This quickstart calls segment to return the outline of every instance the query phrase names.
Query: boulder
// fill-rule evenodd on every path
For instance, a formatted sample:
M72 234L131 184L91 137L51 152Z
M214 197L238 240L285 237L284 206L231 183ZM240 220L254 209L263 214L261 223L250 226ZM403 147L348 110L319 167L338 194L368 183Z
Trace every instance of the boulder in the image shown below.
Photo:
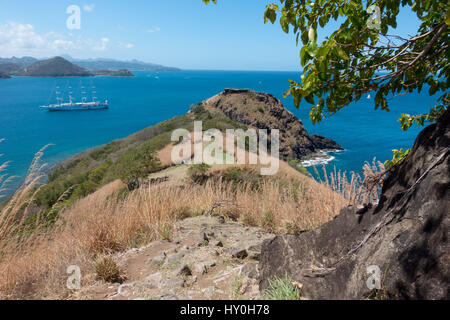
M313 231L299 235L283 235L265 241L262 248L260 264L260 290L267 288L269 279L289 274L293 280L303 284L302 296L308 299L360 299L371 297L390 299L449 299L450 261L450 253L448 240L450 197L450 160L449 156L450 136L450 113L448 109L438 122L425 128L419 135L409 155L402 163L391 170L384 184L379 204L368 208L347 207L332 221Z

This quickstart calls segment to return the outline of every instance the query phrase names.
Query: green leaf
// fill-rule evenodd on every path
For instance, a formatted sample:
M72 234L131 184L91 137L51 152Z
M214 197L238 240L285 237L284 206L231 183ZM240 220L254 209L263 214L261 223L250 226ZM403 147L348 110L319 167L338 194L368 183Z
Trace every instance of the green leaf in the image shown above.
M350 59L346 52L340 47L335 45L334 50L338 57L344 60L348 60Z

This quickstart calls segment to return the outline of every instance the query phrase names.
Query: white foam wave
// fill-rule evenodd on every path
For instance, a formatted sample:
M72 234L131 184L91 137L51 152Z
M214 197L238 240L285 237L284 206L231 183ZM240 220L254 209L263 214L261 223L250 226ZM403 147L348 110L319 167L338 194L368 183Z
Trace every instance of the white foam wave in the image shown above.
M301 165L304 167L308 167L325 165L331 162L336 159L335 157L329 154L330 153L338 153L343 151L341 150L335 150L331 151L327 151L329 152L322 151L320 152L321 154L311 159L301 161Z

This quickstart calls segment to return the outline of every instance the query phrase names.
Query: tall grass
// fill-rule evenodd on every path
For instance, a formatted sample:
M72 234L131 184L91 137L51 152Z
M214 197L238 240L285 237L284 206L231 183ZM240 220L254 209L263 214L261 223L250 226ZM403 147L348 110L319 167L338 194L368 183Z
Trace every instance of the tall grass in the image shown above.
M26 176L25 180L22 185L14 194L10 199L8 199L0 211L0 250L2 250L6 245L11 244L12 240L21 235L21 232L24 222L29 215L29 205L38 189L36 187L45 176L42 172L46 166L46 164L42 164L41 162L45 149L49 146L47 145L37 152L31 164ZM1 188L0 189L3 192L7 190L7 186L16 177L12 176L8 177L5 174L0 177ZM8 163L3 163L0 167L0 173L6 169ZM22 245L24 241L12 242L18 245Z
M217 208L217 213L236 218L246 223L263 227L272 232L299 232L303 230L309 230L326 222L335 216L344 202L341 197L325 187L311 180L312 184L304 183L296 193L277 182L264 182L258 191L247 188L237 190L233 185L208 182L204 185L189 184L184 188L168 183L137 190L122 200L116 196L124 186L120 181L115 181L93 194L79 201L72 207L61 213L59 219L53 228L45 233L37 235L18 250L12 247L6 248L0 260L0 292L10 297L25 297L30 294L43 298L64 297L70 293L65 287L65 268L74 264L81 266L84 273L92 269L96 255L108 254L144 244L157 239L161 239L168 229L172 229L178 219L205 213L218 201L224 199L230 200L233 206Z
M346 171L337 170L335 166L334 169L329 175L324 165L323 168L323 179L315 166L314 169L316 176L320 183L343 196L351 205L361 205L378 202L381 192L383 183L387 172L383 163L378 161L374 158L371 164L366 161L362 169L361 173L350 172L348 175Z
M118 179L61 211L55 223L51 228L39 229L26 237L18 237L27 215L27 205L33 198L37 185L42 177L41 151L36 155L24 184L0 212L0 298L38 298L51 299L68 297L71 293L66 287L66 268L71 265L80 265L84 277L81 282L86 285L95 280L89 277L95 270L98 258L167 237L174 230L176 221L191 216L210 213L212 207L214 212L250 225L258 226L274 233L297 233L310 230L330 220L337 215L342 207L350 201L360 201L374 197L374 192L362 197L357 183L365 182L363 178L353 178L347 182L345 174L334 172L327 181L320 183L301 174L286 165L292 172L279 176L275 179L262 180L257 189L250 184L238 188L231 182L210 180L202 185L187 183L182 187L170 182L146 187L128 193L124 184ZM367 166L366 170L367 176L375 172L374 166ZM226 205L215 206L219 202Z

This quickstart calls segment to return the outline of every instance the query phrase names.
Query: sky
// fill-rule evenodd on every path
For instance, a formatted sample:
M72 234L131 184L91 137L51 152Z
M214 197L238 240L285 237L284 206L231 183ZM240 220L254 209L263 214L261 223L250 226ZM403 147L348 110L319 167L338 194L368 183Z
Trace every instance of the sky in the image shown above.
M219 0L217 5L210 4L206 6L201 0L91 0L84 1L74 0L0 0L0 57L27 56L42 58L65 54L78 58L108 58L124 60L136 59L186 69L219 70L254 70L295 71L299 69L299 51L293 34L285 34L278 24L263 24L263 16L266 5L277 0ZM410 10L402 11L398 19L398 34L413 34L419 24ZM75 4L80 10L80 29L68 29L67 22L71 15L67 13L67 9ZM319 32L319 40L333 31L337 24L331 24Z

